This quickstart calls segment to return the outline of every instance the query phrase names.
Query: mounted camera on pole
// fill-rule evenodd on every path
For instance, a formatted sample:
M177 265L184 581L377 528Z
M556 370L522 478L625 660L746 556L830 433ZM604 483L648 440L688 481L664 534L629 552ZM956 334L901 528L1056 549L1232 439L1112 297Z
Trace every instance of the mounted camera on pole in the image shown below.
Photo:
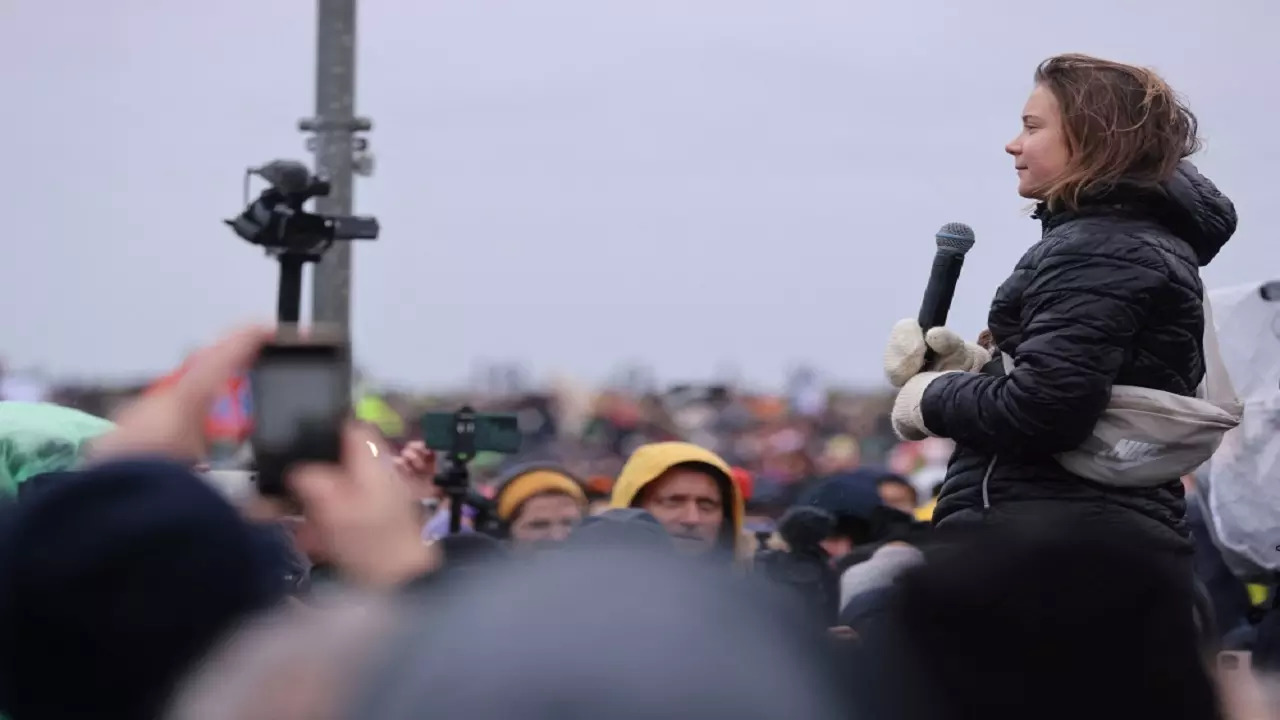
M349 216L329 215L305 211L304 205L313 198L326 196L331 191L328 181L311 173L305 165L297 161L277 160L261 167L247 169L245 179L246 191L250 177L258 176L270 185L236 218L225 221L241 239L262 247L280 263L277 318L282 325L297 325L300 319L302 272L305 264L319 262L325 253L336 241L377 240L380 225L374 216Z

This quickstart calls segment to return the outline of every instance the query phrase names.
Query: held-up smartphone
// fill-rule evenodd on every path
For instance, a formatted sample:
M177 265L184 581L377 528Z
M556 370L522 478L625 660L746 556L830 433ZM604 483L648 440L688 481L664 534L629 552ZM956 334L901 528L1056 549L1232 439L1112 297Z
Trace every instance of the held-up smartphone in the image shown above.
M490 413L474 413L474 438L472 450L476 452L488 452L511 454L519 451L522 437L516 414ZM457 416L453 413L443 412L431 412L423 415L420 424L424 444L429 448L438 452L446 453L455 450Z
M250 375L253 422L251 441L257 467L257 487L260 494L273 497L288 497L284 477L290 467L299 463L313 462L336 463L341 460L342 428L350 413L351 399L351 367L349 346L346 341L322 336L298 337L283 331L276 341L263 348Z

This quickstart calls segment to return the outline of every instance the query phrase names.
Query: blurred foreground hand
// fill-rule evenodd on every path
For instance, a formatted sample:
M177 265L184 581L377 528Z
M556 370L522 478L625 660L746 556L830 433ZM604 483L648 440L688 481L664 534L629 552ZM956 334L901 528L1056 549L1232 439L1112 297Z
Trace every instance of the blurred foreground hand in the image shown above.
M342 465L311 465L299 467L290 473L289 483L308 521L312 523L325 551L344 576L361 585L381 589L394 588L434 570L441 562L438 548L424 544L421 539L421 520L414 494L389 460L389 451L378 434L368 427L352 424L344 432Z
M205 459L208 444L204 434L204 423L220 390L234 377L249 370L261 349L275 334L270 327L254 326L228 334L214 344L193 356L187 369L172 385L147 394L128 404L115 418L116 429L92 442L87 458L94 462L132 456L158 456L193 465Z

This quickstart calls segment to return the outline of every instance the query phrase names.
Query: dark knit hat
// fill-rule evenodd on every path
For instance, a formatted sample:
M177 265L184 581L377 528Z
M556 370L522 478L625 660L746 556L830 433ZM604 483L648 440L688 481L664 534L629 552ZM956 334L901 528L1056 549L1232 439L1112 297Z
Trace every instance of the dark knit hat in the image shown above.
M0 709L16 720L32 717L108 717L128 720L158 717L177 681L236 623L279 598L282 586L262 556L261 545L246 521L218 493L184 467L165 461L131 460L45 478L41 493L5 509L0 519Z
M647 511L636 508L615 508L595 516L585 518L569 537L566 546L571 548L592 549L603 547L657 550L663 552L674 552L675 546L670 536L660 523Z
M831 476L808 490L797 504L820 508L834 516L838 521L847 517L865 520L869 519L874 509L882 505L876 486L877 482L885 473L869 469L861 469Z
M468 568L487 565L508 559L506 548L500 542L486 535L476 533L460 534L445 535L437 542L443 553L446 566L451 569L462 567Z

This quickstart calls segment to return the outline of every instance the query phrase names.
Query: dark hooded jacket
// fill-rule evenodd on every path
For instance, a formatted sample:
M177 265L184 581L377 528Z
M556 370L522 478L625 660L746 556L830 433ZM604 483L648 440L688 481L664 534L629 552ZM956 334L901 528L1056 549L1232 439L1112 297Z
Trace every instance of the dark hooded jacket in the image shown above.
M280 575L279 548L267 543L216 490L181 465L161 460L118 460L83 470L44 475L38 478L39 491L0 511L0 709L14 718L109 718L116 720L148 720L158 717L181 678L228 632L255 613L282 600L288 590Z
M1108 404L1113 384L1137 386L1191 396L1204 376L1202 284L1197 270L1211 261L1236 230L1237 216L1231 201L1185 160L1169 181L1158 187L1121 185L1071 211L1050 212L1042 205L1037 211L1044 235L1019 261L1012 275L998 288L990 309L988 324L1000 351L1016 358L1016 368L1006 375L998 358L981 373L947 373L928 386L922 401L923 418L928 429L957 443L933 518L937 524L1045 513L1075 515L1079 520L1112 524L1137 530L1158 549L1189 552L1183 490L1176 476L1158 487L1127 489L1102 486L1066 472L1052 455L1077 448L1085 439Z

